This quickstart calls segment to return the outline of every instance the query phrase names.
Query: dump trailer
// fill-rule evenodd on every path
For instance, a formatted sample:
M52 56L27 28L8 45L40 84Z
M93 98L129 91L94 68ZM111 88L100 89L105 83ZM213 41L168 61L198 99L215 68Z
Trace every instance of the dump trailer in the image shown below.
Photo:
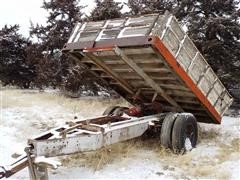
M84 67L93 75L109 86L130 103L133 107L123 107L115 106L107 108L103 114L96 118L68 122L63 126L55 128L28 140L28 144L23 155L12 164L8 166L1 166L0 177L9 177L24 168L28 166L31 179L47 179L47 167L54 165L45 159L52 157L87 151L93 151L112 144L141 136L149 129L158 133L162 145L176 153L183 153L196 146L198 134L197 122L220 124L224 113L232 103L233 99L205 59L185 32L179 25L174 16L167 12L163 15L155 14L92 22L77 23L74 28L68 41L63 48L62 52L74 59ZM44 157L40 161L38 157Z

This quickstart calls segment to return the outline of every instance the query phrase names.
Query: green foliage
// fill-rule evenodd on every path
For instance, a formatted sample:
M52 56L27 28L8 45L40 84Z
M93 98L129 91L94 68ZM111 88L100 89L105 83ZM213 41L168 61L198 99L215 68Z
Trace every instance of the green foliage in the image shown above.
M2 81L3 85L16 85L22 88L29 88L34 79L36 75L35 67L35 63L31 61L29 61L28 56L28 48L31 44L31 42L27 39L23 37L18 33L19 27L19 25L9 26L4 26L0 31L0 80Z
M37 37L43 48L49 55L53 56L56 50L61 50L63 46L66 42L76 22L81 22L81 19L82 15L81 11L83 7L78 5L79 4L79 0L51 0L49 1L44 1L42 8L48 11L49 13L48 17L47 18L47 25L45 26L37 24L35 27L32 23L30 33L31 37Z
M95 0L96 6L92 12L91 11L90 19L93 21L103 20L116 18L120 18L122 15L121 10L123 6L120 6L120 3L112 0Z
M189 34L199 49L203 54L218 75L228 87L233 87L240 84L240 46L240 12L238 8L240 2L232 0L226 1L217 0L219 1L214 1L198 0L194 5L195 11L190 13L189 24Z

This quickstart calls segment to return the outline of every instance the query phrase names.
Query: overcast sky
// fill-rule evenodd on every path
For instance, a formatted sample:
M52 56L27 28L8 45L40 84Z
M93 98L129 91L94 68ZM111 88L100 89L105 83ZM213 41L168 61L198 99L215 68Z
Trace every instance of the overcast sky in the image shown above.
M25 34L23 35L28 36L29 27L30 25L30 21L32 21L35 25L36 23L43 24L44 24L46 20L47 12L43 9L41 8L43 0L0 0L0 28L1 28L6 24L12 25L14 24L18 24L21 26L20 29L20 33ZM79 4L84 5L88 6L83 10L88 14L90 10L94 8L95 5L94 0L81 0ZM117 0L115 1L121 2L125 2L128 0Z

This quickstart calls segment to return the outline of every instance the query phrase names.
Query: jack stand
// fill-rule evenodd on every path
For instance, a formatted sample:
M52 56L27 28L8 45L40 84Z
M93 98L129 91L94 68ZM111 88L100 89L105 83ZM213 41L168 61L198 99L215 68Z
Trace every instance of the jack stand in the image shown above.
M36 163L33 162L33 157L31 157L31 151L30 147L26 147L25 149L26 155L27 153L28 164L29 164L28 166L30 178L32 180L48 180L48 175L47 166Z
M44 165L35 165L36 167L36 172L37 180L48 180L49 179L48 176L48 171L46 166Z

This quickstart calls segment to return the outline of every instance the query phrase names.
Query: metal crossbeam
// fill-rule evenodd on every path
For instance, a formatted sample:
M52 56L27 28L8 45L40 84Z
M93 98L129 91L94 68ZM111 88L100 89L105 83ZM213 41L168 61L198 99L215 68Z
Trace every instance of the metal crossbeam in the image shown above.
M132 59L128 58L120 48L116 47L115 49L115 53L122 58L123 61L127 64L140 76L146 81L149 86L150 86L164 98L168 102L172 105L178 109L176 110L183 111L183 109L175 102L173 98L172 98L164 92L164 90L157 84L141 69Z

